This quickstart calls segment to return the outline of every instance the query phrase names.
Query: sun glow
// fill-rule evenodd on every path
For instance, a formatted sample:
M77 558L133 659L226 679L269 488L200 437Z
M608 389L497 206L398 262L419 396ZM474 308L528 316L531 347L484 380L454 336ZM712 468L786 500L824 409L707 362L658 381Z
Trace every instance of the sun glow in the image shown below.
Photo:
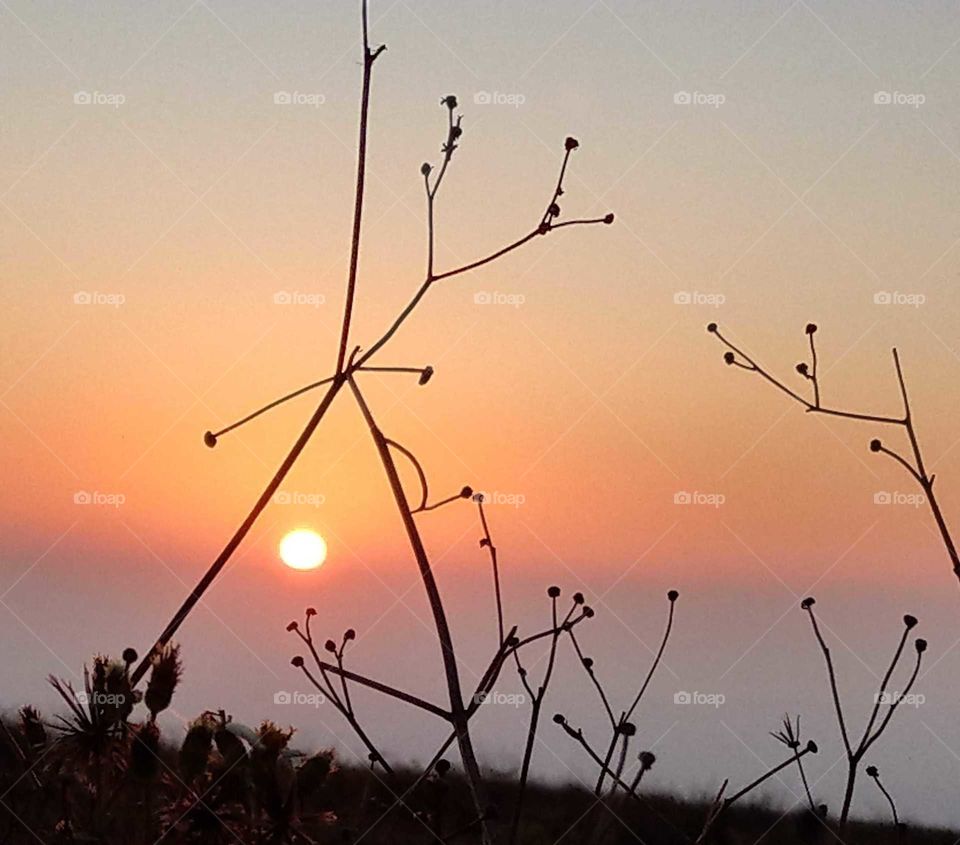
M317 568L325 561L327 554L327 545L323 538L316 532L308 529L299 529L287 533L280 542L279 553L282 560L288 567L298 570L311 570Z

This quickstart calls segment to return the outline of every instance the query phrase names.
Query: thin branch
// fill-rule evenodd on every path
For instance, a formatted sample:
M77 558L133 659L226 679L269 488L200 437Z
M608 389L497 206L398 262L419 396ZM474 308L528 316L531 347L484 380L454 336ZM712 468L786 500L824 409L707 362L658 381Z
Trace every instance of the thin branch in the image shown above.
M802 602L801 606L808 614L817 640L825 660L827 667L831 693L844 745L848 755L852 755L853 751L847 730L837 683L835 670L830 651L819 629L813 609L814 599L808 598Z

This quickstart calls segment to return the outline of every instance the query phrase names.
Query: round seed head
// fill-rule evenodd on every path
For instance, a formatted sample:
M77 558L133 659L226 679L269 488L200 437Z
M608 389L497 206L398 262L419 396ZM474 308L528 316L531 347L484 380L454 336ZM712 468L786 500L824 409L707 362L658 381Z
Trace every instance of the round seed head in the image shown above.
M422 386L427 384L432 377L434 373L434 368L431 366L426 366L421 372L420 376L418 380L418 385Z
M456 95L446 95L441 101L441 105L446 105L451 111L457 108L458 103Z
M805 328L805 334L811 335L816 332L818 327L812 323L808 323Z
M718 330L718 325L716 322L712 322L707 325L707 329L708 333L716 333Z
M642 770L650 770L656 761L656 757L651 751L641 751L638 757Z
M298 629L298 623L295 621L291 621L286 627L286 632L292 632Z
M301 656L294 656L291 660L291 664L295 667L299 668L304 666L304 658Z
M557 586L550 586L547 591L548 596L551 598L558 598L561 594L561 589Z
M216 447L217 441L217 437L209 430L204 433L204 442L207 447L212 448Z
M875 438L870 441L870 450L873 452L877 452L881 451L882 447L882 443L880 439Z
M667 593L667 597L670 602L675 602L679 597L679 593L676 589L672 589Z
M735 363L735 354L731 351L725 352L723 357L726 364L731 365Z
M805 610L809 610L815 603L816 601L814 597L806 597L801 603L801 608Z
M565 141L565 149L568 151L573 151L579 147L579 143L577 139L568 136Z
M807 744L807 748L808 752L814 754L818 753L818 746L814 741L810 740Z
M123 661L128 665L133 663L138 659L138 654L136 650L130 647L123 650L122 657Z
M473 493L473 489L469 486L464 486L460 492L460 497L466 499L472 498Z
M801 362L796 365L796 371L800 374L804 376L808 375L808 367L807 363Z
M907 628L911 629L918 624L918 619L910 614L906 614L903 618L904 623Z
M582 613L585 618L591 618L595 615L595 611L589 606L584 606L582 612Z
M585 599L581 592L576 592L573 596L573 600L575 604L580 605L584 603Z
M928 644L926 640L922 638L918 638L915 642L915 647L918 654L922 654L927 650Z
M865 768L866 774L870 777L877 778L879 774L878 768L872 765Z
M604 218L603 217L603 221L607 226L613 223L615 219L615 216L613 212L606 214Z
M432 169L430 163L424 162L421 167L420 171L423 176L428 176Z
M629 722L624 722L620 727L620 731L624 736L631 737L636 734L636 727L633 723Z
M566 723L566 719L562 714L556 713L553 717L553 721L557 724L562 725Z
M307 617L312 617L317 615L317 613L316 609L312 607L308 607L305 612Z
M449 772L451 768L451 765L449 761L443 758L437 761L435 768L436 772L441 776L442 776Z
M332 639L328 639L325 643L325 650L331 653L335 653L337 651L335 642Z
M582 661L583 665L587 670L591 670L594 664L593 658L589 657L584 657Z
M349 641L353 641L356 637L356 633L354 629L350 628L345 631L344 636L344 640Z

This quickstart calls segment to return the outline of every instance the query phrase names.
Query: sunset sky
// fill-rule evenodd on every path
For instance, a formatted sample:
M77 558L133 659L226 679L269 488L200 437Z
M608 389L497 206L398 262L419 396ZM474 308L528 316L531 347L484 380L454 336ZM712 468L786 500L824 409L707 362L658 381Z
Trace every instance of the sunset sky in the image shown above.
M723 366L722 348L703 328L711 320L800 391L806 322L816 322L825 402L872 413L901 413L890 348L900 349L923 447L949 521L960 527L960 295L960 13L949 3L701 3L564 0L525 3L380 0L371 4L371 40L389 45L374 67L366 217L353 340L376 341L424 278L425 240L421 162L438 162L447 119L439 98L456 93L465 132L438 199L438 268L454 267L493 252L536 226L552 191L567 134L577 137L560 218L617 214L615 226L560 229L489 266L438 285L376 363L436 368L428 387L405 375L362 377L383 431L418 454L438 496L470 486L498 495L487 511L503 565L508 622L530 632L549 624L548 584L585 592L598 613L580 637L619 700L631 698L662 632L668 588L680 589L675 638L639 717L641 743L659 756L651 786L703 793L754 778L783 754L767 733L790 710L823 748L810 772L833 809L843 767L820 656L798 600L815 593L856 725L866 713L908 611L931 643L917 709L905 708L872 754L906 817L960 825L954 792L960 769L960 592L932 520L903 469L867 449L871 436L900 437L867 424L807 415L752 374ZM172 0L147 4L0 0L0 320L0 441L3 449L0 637L5 646L0 706L54 705L48 673L76 679L93 653L147 648L241 521L315 408L319 393L301 397L205 449L202 435L333 371L348 262L360 69L357 3ZM284 626L313 604L323 636L358 629L350 667L442 701L440 663L422 588L372 442L352 399L344 392L281 489L299 504L272 504L180 634L186 673L174 706L184 719L221 706L248 724L267 717L297 726L303 747L336 744L347 761L359 747L333 709L274 705L276 691L304 689L288 659L299 650ZM481 672L496 643L491 581L475 507L465 501L421 517L468 679ZM360 695L367 721L393 758L427 758L441 741L442 726ZM566 652L546 706L599 733L601 712L583 673ZM479 724L486 766L510 771L525 710L492 705ZM550 723L533 762L539 776L591 780L583 753ZM316 529L329 543L329 560L311 573L284 568L276 548L290 529ZM857 813L884 813L883 797L867 782L858 791ZM673 704L679 691L725 695L722 707ZM767 793L788 807L802 793L789 773ZM675 504L679 493L706 494L717 504ZM517 690L509 672L498 689Z

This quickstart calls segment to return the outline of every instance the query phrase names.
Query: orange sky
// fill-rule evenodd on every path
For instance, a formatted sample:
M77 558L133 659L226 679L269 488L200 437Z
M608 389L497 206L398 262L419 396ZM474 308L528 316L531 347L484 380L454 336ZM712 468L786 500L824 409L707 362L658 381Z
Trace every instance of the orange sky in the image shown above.
M960 386L956 245L960 188L956 81L960 51L946 53L960 28L950 11L915 15L892 7L700 9L564 2L546 11L481 4L475 21L438 2L376 8L376 36L390 45L375 69L368 202L354 335L359 344L376 339L423 278L424 248L421 160L437 161L444 119L439 96L458 92L466 131L437 205L440 269L480 257L530 230L549 198L566 134L580 138L562 203L565 215L617 214L616 226L560 230L491 266L438 285L377 363L436 367L428 388L405 376L366 376L369 398L386 433L418 453L438 494L469 485L524 500L489 511L507 566L513 615L532 613L547 582L585 590L643 641L657 637L663 590L679 586L701 615L689 624L719 650L712 660L689 634L674 670L711 683L749 651L747 689L760 696L798 632L773 626L809 589L844 604L845 637L872 649L867 620L875 612L953 620L957 589L927 511L907 505L876 506L876 492L915 492L899 468L867 451L873 427L805 415L747 373L727 369L703 326L712 319L791 382L805 350L804 323L817 321L827 401L883 414L900 411L889 348L900 347L922 438L948 516L960 513L960 455L955 423ZM12 686L37 692L47 671L73 672L92 651L147 646L241 520L320 398L304 396L206 450L202 434L329 372L334 360L348 253L358 75L350 10L294 4L268 19L257 2L230 8L170 3L96 17L24 3L2 14L0 61L12 82L0 96L8 130L0 140L0 344L4 609L0 632L22 655L7 671ZM369 660L390 672L381 649L401 632L417 643L422 596L371 442L350 399L343 395L283 487L322 504L271 505L183 636L194 704L241 683L215 676L216 666L286 678L283 624L306 604L324 602L332 625L371 631ZM422 519L453 607L489 601L474 509L463 503ZM283 570L275 546L289 528L316 527L330 543L329 562L314 574ZM482 654L486 620L464 612L460 636L468 652ZM923 107L874 104L876 91L926 92ZM675 104L678 91L723 92L721 107ZM76 91L123 93L123 105L74 105ZM722 494L721 507L674 505L679 491ZM120 507L74 504L78 490L124 497ZM321 105L275 105L279 90L319 95ZM876 304L877 293L923 294L922 306ZM483 292L524 297L518 306L477 304ZM951 629L933 647L956 670ZM278 291L310 296L315 304L275 305ZM485 91L523 98L519 106L482 102ZM75 304L77 292L92 293L99 304ZM764 718L781 706L767 695Z

